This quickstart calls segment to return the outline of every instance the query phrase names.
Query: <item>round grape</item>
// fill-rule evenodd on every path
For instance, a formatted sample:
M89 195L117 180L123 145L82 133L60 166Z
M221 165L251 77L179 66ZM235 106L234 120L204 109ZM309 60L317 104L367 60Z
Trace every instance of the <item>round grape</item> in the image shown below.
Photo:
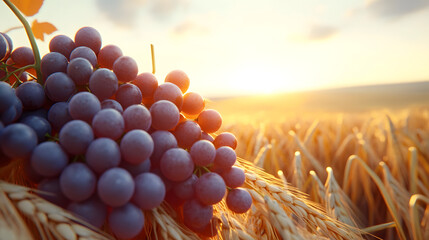
M222 169L228 169L232 167L235 163L237 158L235 151L230 147L226 146L221 146L223 147L219 147L216 151L216 156L213 164Z
M38 143L37 136L33 129L26 125L21 123L15 123L7 126L1 131L0 140L0 146L3 153L8 157L13 159L16 158L24 158L29 156Z
M142 210L136 207L133 203L128 203L121 207L115 208L111 211L108 217L108 221L110 228L115 236L121 239L130 239L138 235L142 231L144 224L145 219Z
M187 200L191 199L194 195L194 188L195 184L198 179L198 177L194 174L192 174L189 178L183 181L176 184L173 188L173 190L176 196L181 199L186 200Z
M190 83L189 77L188 77L186 73L180 70L174 70L167 74L167 75L165 79L165 82L170 82L174 84L179 87L182 93L184 93L188 90Z
M183 216L185 224L194 228L202 228L209 224L213 216L213 206L211 205L207 205L203 204L196 199L193 198L193 199L186 201L183 206Z
M195 142L190 149L190 154L192 158L192 159L197 166L208 166L213 163L216 155L216 150L214 146L210 141L206 140L200 140L196 142Z
M45 91L47 96L50 100L55 102L68 101L72 95L76 92L76 88L75 84L71 78L66 74L62 72L55 72L57 73L53 73L46 79L45 84Z
M14 49L10 56L14 63L17 64L14 66L18 68L34 64L34 57L32 49L28 47L19 47L15 49Z
M120 146L121 153L123 160L124 160L132 164L138 164L149 158L152 153L154 148L154 144L152 139L150 135L146 132L142 130L137 129L128 132L124 135L121 141Z
M72 120L64 125L62 129L60 130L59 135L59 141L62 147L69 153L73 155L79 155L85 153L89 145L94 138L93 132L91 126L85 122L80 120Z
M164 184L161 178L155 174L147 172L149 173L141 173L135 177L135 191L132 201L143 210L149 210L157 207L161 204L164 199L166 193L166 189Z
M94 71L89 80L89 87L92 93L96 96L102 101L111 97L115 94L118 89L118 80L116 76L113 72L106 68L101 68Z
M97 189L98 195L103 202L108 205L113 207L117 207L125 205L132 197L134 193L135 188L135 184L133 178L129 172L124 169L117 167L106 170L101 176L98 181Z
M185 149L189 149L193 144L201 138L201 130L199 126L196 122L189 120L179 123L173 132L177 140L178 144L178 146Z
M0 36L0 61L4 61L5 60L9 57L11 50L12 49L7 40L5 36L5 34L1 33Z
M24 108L27 109L32 110L41 108L44 104L45 102L45 90L44 92L43 86L36 82L32 81L27 81L29 82L25 82L17 87L15 92L17 97L21 100L22 103Z
M41 71L44 79L47 79L50 74L57 72L62 72L66 73L67 71L68 60L65 56L57 52L51 52L47 54L42 57L41 62Z
M97 112L101 110L101 104L97 97L93 94L88 92L79 92L72 97L69 103L69 110L70 116L74 119L78 120L82 120L88 123L91 123L93 118Z
M165 100L161 100L156 102L150 107L150 111L152 118L152 127L157 130L173 130L178 123L180 118L179 110L172 102Z
M247 212L250 208L252 204L252 198L249 192L244 189L240 188L237 188L230 190L228 194L227 193L226 201L228 208L232 211L236 213L243 213Z
M121 105L124 109L134 104L140 104L142 101L142 95L139 88L136 85L127 83L126 84L122 84L118 89L116 93L115 98Z
M232 148L232 149L236 149L237 145L237 140L235 136L232 133L228 132L223 132L216 136L213 142L213 143L216 148L216 149L223 146L228 146Z
M102 41L100 33L95 29L91 27L81 27L76 33L74 38L76 46L85 46L90 48L96 55L99 52L102 44Z
M204 109L205 105L205 101L202 97L202 96L197 93L193 92L187 92L183 97L183 99L182 112L188 116L198 116Z
M232 166L231 168L224 171L223 171L221 175L225 182L226 186L227 186L231 188L235 188L239 187L243 185L245 181L245 175L244 171L240 168L235 166Z
M95 68L97 67L97 57L95 53L91 48L84 46L80 46L78 47L77 47L71 52L70 57L70 61L71 61L77 58L83 58L88 60L94 69Z
M132 82L134 84L140 89L143 98L153 98L153 95L158 86L158 82L154 74L153 74L149 72L145 72L138 75L137 76Z
M89 83L89 80L93 72L93 67L90 62L86 59L81 57L79 57L72 59L69 63L67 69L67 75L74 81L76 85L85 85Z
M6 125L10 124L18 120L22 113L22 109L23 107L21 102L18 97L14 96L12 99L12 105L5 111L0 115L0 121L1 121Z
M74 213L92 225L98 228L102 227L107 217L107 208L105 204L99 200L99 198L95 196L92 197L82 202L74 202L70 203L67 207L67 211L68 210Z
M224 181L220 175L216 173L212 172L207 172L200 176L196 182L194 190L197 198L199 200L204 204L209 205L215 204L221 201L224 196L226 192L226 186Z
M89 145L85 154L86 161L88 165L95 173L100 174L107 170L111 168L116 167L120 164L121 160L121 155L119 147L116 142L109 138L98 138L93 141Z
M152 123L152 121L150 113L148 109L142 105L140 104L137 104L127 107L123 113L123 117L125 122L125 130L126 132L130 131L134 129L139 129L147 131L150 127Z
M115 61L113 65L113 71L116 75L117 76L119 81L122 82L129 82L135 79L138 73L138 67L136 62L133 58L126 56L122 56L115 60Z
M168 179L174 181L184 181L192 175L194 168L194 164L189 153L185 150L181 148L171 148L164 153L161 158L160 163L160 168L163 175Z
M101 68L106 68L111 69L113 68L113 64L117 59L123 55L122 51L121 50L118 46L114 45L107 45L100 49L100 50L98 54L98 63Z
M208 133L213 133L217 131L221 127L222 123L222 119L220 114L215 110L211 109L207 109L200 113L198 117L197 121L200 126L202 130Z
M153 140L154 144L154 150L150 158L151 162L154 167L158 167L161 157L164 153L166 151L169 149L178 147L177 142L177 141L173 134L170 132L161 130L157 130L152 133L151 136Z
M71 200L78 202L83 201L87 199L95 192L96 184L96 176L85 163L75 162L70 164L64 169L59 178L61 190L66 197Z
M2 81L0 81L0 114L1 114L9 108L14 102L14 100L16 97L14 89L7 83Z
M118 102L115 100L110 99L106 99L101 102L101 109L110 109L108 108L114 109L121 113L121 114L123 113L123 109L119 102Z
M92 121L92 126L96 137L106 137L115 140L119 139L122 135L124 131L125 125L124 120L121 114L117 111L113 109L102 109L95 115Z
M52 130L50 123L45 118L33 115L34 116L28 116L22 119L20 122L32 128L35 132L37 136L39 142L45 141L46 137L47 134L51 136L51 128Z
M72 118L69 113L68 107L68 103L66 102L58 102L54 104L53 104L49 110L48 113L48 120L51 124L52 128L57 131L58 131L68 122L72 120Z
M70 57L70 55L76 46L73 40L67 36L65 35L58 35L56 36L50 40L49 46L50 52L56 52L60 53L66 57L68 60Z
M181 110L183 103L183 98L181 90L175 85L171 83L167 82L158 86L153 95L154 101L166 100L171 102L175 104L178 109Z

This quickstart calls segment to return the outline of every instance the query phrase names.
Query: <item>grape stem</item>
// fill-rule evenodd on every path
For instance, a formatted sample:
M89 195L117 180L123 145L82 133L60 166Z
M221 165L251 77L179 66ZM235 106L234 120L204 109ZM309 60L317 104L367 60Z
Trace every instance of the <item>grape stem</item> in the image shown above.
M35 60L34 67L36 71L37 77L37 82L41 84L43 84L42 76L40 68L41 63L40 54L34 35L28 22L15 5L9 0L3 0L7 6L8 6L21 22L23 25L29 39L33 52Z

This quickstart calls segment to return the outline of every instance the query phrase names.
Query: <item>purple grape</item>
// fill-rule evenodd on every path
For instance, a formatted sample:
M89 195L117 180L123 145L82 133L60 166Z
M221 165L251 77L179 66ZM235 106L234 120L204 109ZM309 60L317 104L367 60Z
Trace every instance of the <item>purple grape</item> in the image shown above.
M166 193L166 189L164 184L161 178L155 174L147 172L149 173L142 173L135 177L135 192L133 196L133 202L143 210L149 210L157 207L161 204L164 199Z
M88 60L91 64L93 68L96 68L97 66L97 57L93 50L85 46L81 46L77 47L71 52L70 57L70 61L72 61L77 58L83 58Z
M20 122L32 128L35 132L37 136L39 142L45 141L46 137L47 134L51 135L51 128L52 130L50 123L44 118L37 116L30 116L23 118Z
M5 111L1 114L0 119L5 125L11 124L12 123L19 119L22 113L22 109L23 107L21 102L18 97L14 96L12 100L13 101L11 106Z
M127 107L123 113L123 117L125 122L125 130L126 132L130 131L134 129L149 130L152 123L152 121L150 113L148 109L142 105L140 104L137 104Z
M178 108L172 102L165 100L161 100L156 102L150 107L150 111L152 118L152 127L157 130L172 130L179 122L180 118L180 114Z
M98 54L102 44L101 36L99 32L95 29L91 27L82 27L76 32L75 37L75 42L76 46L85 46L90 48L96 54Z
M69 113L68 107L68 103L66 102L58 102L54 104L53 104L49 110L48 113L48 120L51 124L52 128L58 131L68 122L72 120L73 120Z
M15 64L16 67L23 67L25 66L34 64L34 55L32 49L28 47L19 47L15 49L14 49L10 56L10 57Z
M60 184L58 178L46 178L41 181L37 187L40 192L37 194L46 200L59 206L64 208L68 205L69 201L64 195L61 190Z
M192 175L194 168L194 164L189 153L185 150L181 148L171 148L164 153L161 158L160 163L160 168L162 173L167 179L178 182L183 181L190 177Z
M194 188L195 184L198 179L198 177L194 174L192 174L189 178L183 181L176 184L173 188L173 190L176 196L180 198L180 199L187 200L191 199L194 195Z
M17 97L20 99L23 105L24 109L27 109L32 110L42 108L45 102L45 92L42 85L41 85L36 82L32 81L27 81L29 82L25 82L18 87L17 87L15 92Z
M143 229L144 224L145 220L142 210L136 207L133 203L128 203L121 207L115 208L111 211L108 217L108 221L110 228L115 236L121 239L129 239L134 237L138 235Z
M122 84L118 89L115 96L116 101L118 101L124 109L134 104L140 104L142 101L142 95L139 88L135 85L134 84L126 83L127 84Z
M138 73L138 67L136 62L133 58L126 56L122 56L115 60L115 61L112 68L117 77L120 82L128 82L133 81L136 77Z
M3 153L8 157L13 159L18 158L24 158L28 157L36 146L38 142L37 140L37 136L33 129L26 125L21 123L15 123L7 126L1 131L0 140L0 146Z
M181 91L179 87L174 84L170 82L166 82L162 84L158 86L158 87L155 91L153 97L155 101L166 100L171 102L175 104L178 109L181 110L183 103L183 96Z
M80 120L72 120L64 125L62 129L60 130L59 135L59 141L62 147L69 153L73 155L79 155L85 153L89 145L94 138L93 132L91 126L85 122Z
M119 139L122 135L124 131L125 126L124 120L121 114L117 111L113 109L102 109L95 115L92 121L92 126L96 137L106 137L115 140Z
M221 175L225 182L226 186L230 187L231 188L235 188L239 187L243 185L245 181L245 175L244 171L241 168L234 166L229 169L224 171L223 171Z
M183 215L185 224L197 229L205 227L209 223L213 216L213 206L211 205L205 205L200 202L196 199L193 198L193 199L186 201L183 206Z
M61 190L66 197L71 200L78 202L83 201L87 199L95 192L96 184L96 176L85 163L75 162L70 164L64 169L59 178Z
M0 35L0 61L5 61L9 56L12 48L9 45L8 41L5 36L7 35L2 33Z
M36 147L33 151L30 161L32 166L37 173L45 177L55 177L59 175L67 165L69 160L67 153L63 150L59 144L55 142L43 142Z
M72 97L69 103L69 112L71 117L76 120L82 120L88 123L92 123L92 120L96 113L101 110L101 104L97 97L93 94L88 92L79 92Z
M97 189L98 195L103 202L108 205L113 207L117 207L122 206L130 200L134 193L135 185L133 178L129 172L124 169L117 167L106 170L101 176L98 181Z
M136 165L132 164L129 163L125 161L121 161L120 166L120 167L125 169L134 177L142 173L149 172L151 168L151 163L150 159L146 159L141 163Z
M226 146L221 146L223 147L219 147L216 151L216 156L214 160L214 165L219 168L225 170L230 168L233 166L237 159L235 151L230 147Z
M11 106L14 104L14 100L16 97L14 90L8 83L1 81L0 82L0 115L5 111Z
M76 92L76 88L75 84L71 78L66 74L62 72L55 72L57 73L53 73L46 79L45 84L45 90L46 94L50 100L55 102L68 101L72 95Z
M67 69L68 62L67 58L63 55L57 52L51 52L43 56L41 63L41 70L43 77L46 80L50 74L57 72L61 72L66 73Z
M192 145L201 138L201 129L198 124L194 121L190 120L185 121L178 124L173 132L177 140L178 144L178 146L182 148L187 149L191 148Z
M117 59L123 55L122 51L121 50L118 46L114 45L107 45L100 49L100 50L98 54L98 64L101 66L99 67L111 69L113 68L113 64L115 61Z
M207 166L213 163L214 160L216 155L216 150L214 146L210 141L206 140L199 140L193 144L190 150L190 152L192 159L197 166Z
M96 96L102 101L111 97L115 94L118 89L118 80L116 76L113 72L106 68L101 68L94 71L89 80L89 87L92 93Z
M154 144L152 139L150 135L146 132L142 130L132 130L124 135L120 143L121 155L124 160L132 164L138 164L149 158L152 153L154 148Z
M161 130L157 130L152 133L151 136L153 140L154 144L154 150L150 158L151 162L154 167L158 167L159 165L160 160L165 151L172 148L176 148L177 146L177 141L172 133L165 131Z
M93 67L90 62L86 59L85 58L77 57L70 61L67 68L67 75L73 80L76 85L85 85L89 83L90 76L92 75L93 71Z
M76 47L74 42L72 39L65 35L58 35L51 39L49 46L50 52L56 52L60 53L66 57L68 60L70 57L70 55L74 48Z
M120 150L117 143L111 139L107 138L98 138L91 142L86 151L85 157L87 163L95 173L100 174L107 170L111 168L116 167L120 164L121 160Z
M74 213L92 225L98 228L102 227L107 217L107 206L95 196L92 197L82 202L73 202L68 205L67 210L68 210Z
M252 198L249 192L244 189L240 188L237 188L230 190L228 194L227 193L226 201L228 208L232 211L236 213L243 213L247 212L250 208L252 204Z
M220 175L216 173L212 172L207 172L200 176L198 180L196 181L194 190L197 198L199 200L204 204L209 205L215 204L221 201L224 196L226 192L226 186L224 181Z
M104 109L110 109L108 108L114 109L121 113L121 114L123 113L123 109L119 102L118 102L115 100L110 99L106 99L101 102L101 108Z

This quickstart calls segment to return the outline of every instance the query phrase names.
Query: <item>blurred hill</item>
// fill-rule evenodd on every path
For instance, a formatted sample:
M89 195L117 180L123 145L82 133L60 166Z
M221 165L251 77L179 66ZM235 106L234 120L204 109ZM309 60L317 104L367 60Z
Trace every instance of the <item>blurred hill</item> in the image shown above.
M223 115L253 115L268 116L278 115L316 113L324 113L345 112L349 113L367 111L390 110L397 110L413 108L425 107L429 106L429 81L419 82L393 84L388 84L339 88L313 91L293 92L289 93L266 95L211 99L207 106L218 110Z

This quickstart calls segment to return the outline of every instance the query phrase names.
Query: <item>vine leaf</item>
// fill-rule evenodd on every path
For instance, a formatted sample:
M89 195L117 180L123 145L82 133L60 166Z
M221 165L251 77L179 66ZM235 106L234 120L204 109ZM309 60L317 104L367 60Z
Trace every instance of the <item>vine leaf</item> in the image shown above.
M36 39L40 39L40 40L44 41L44 35L46 34L50 34L56 31L57 29L54 25L48 22L39 22L35 19L32 23L31 29Z
M44 0L11 0L12 3L26 16L32 16L39 12L40 9L43 4Z

